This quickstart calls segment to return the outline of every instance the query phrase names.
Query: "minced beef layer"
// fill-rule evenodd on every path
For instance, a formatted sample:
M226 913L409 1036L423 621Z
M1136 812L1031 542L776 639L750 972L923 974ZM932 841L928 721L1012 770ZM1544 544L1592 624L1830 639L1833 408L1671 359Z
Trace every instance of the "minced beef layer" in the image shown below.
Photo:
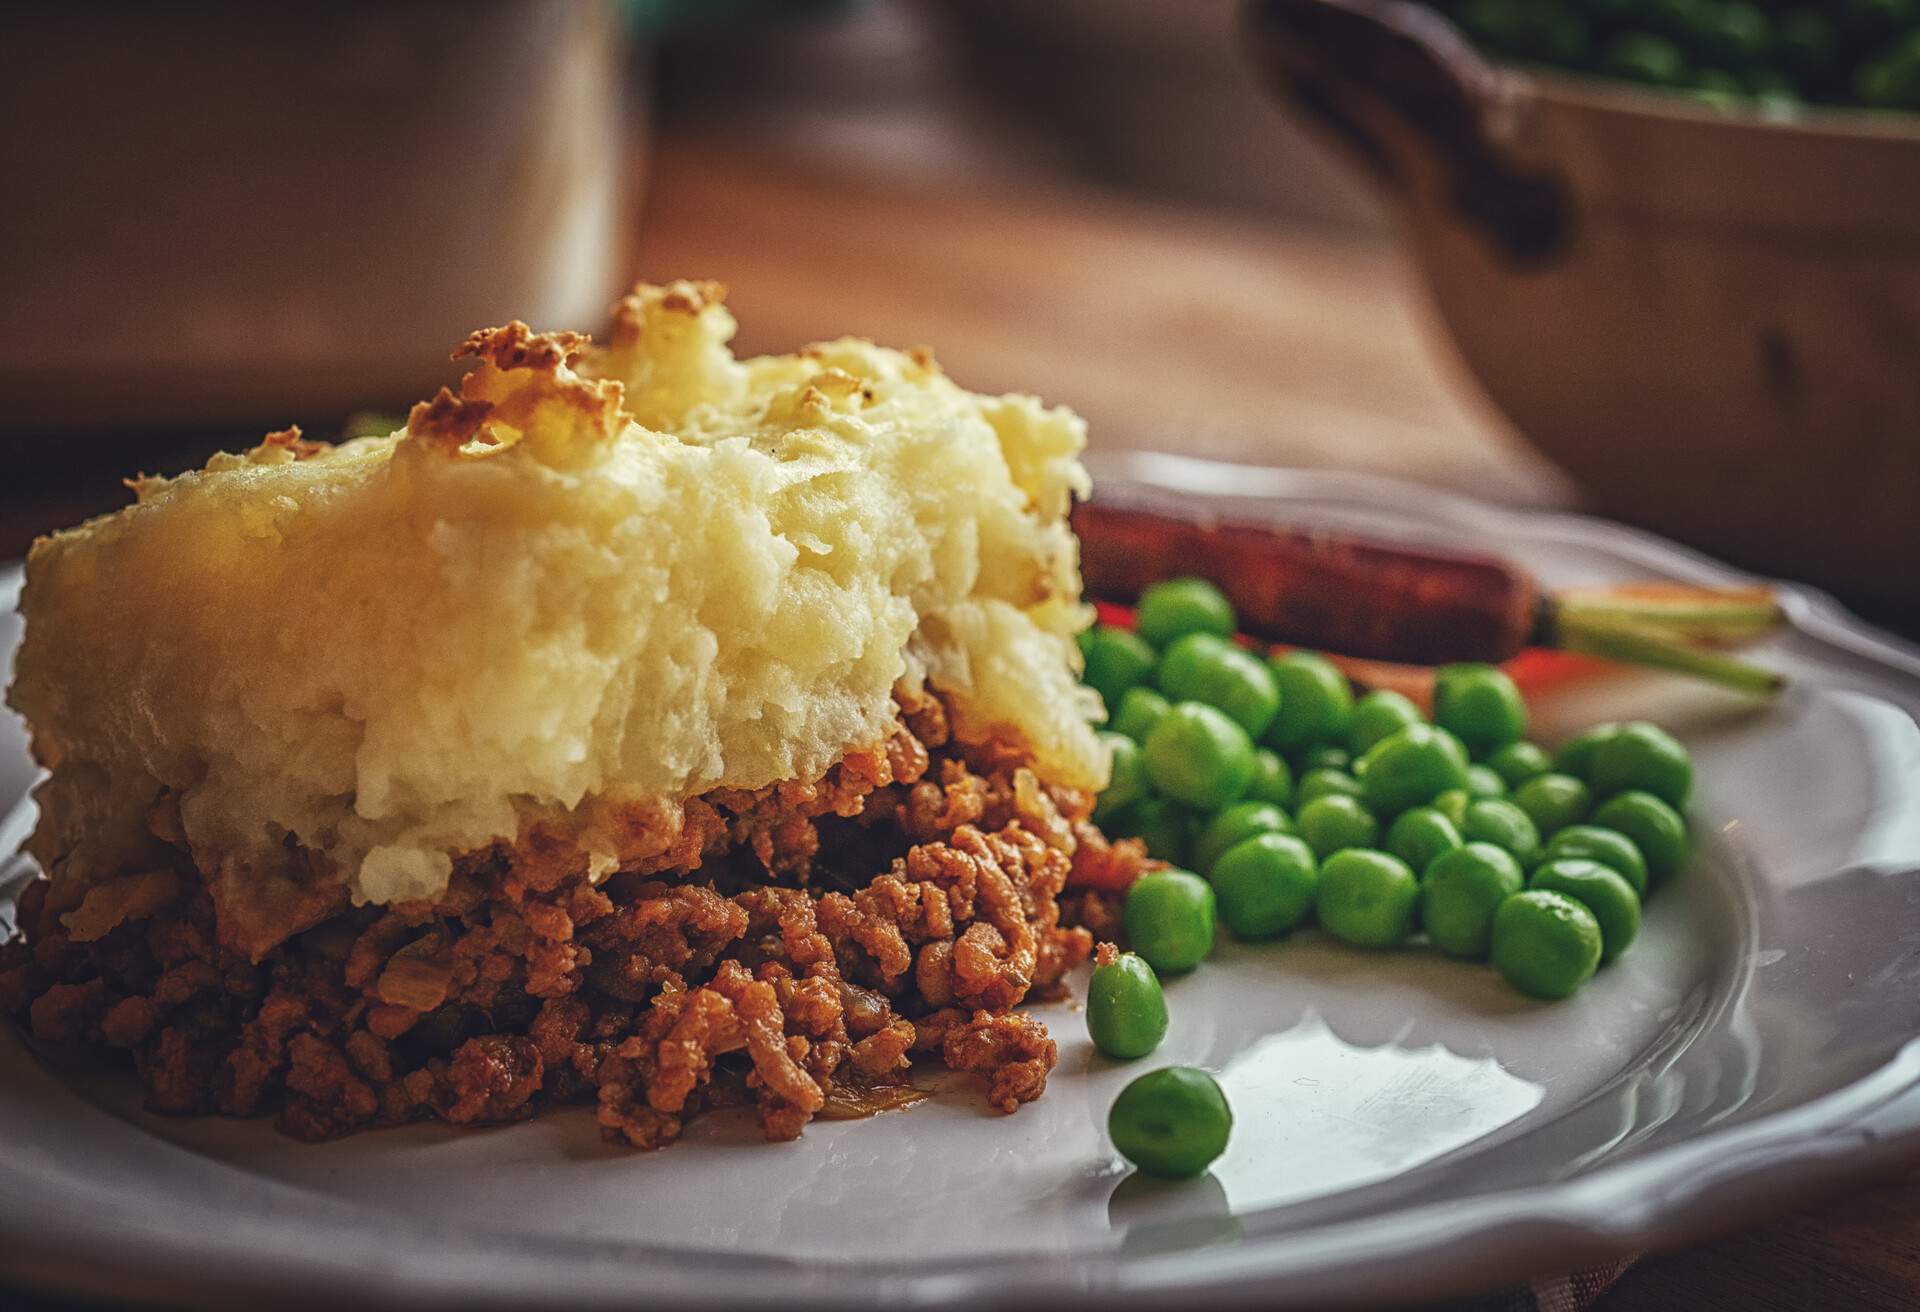
M506 846L462 861L440 900L341 911L254 961L220 945L214 900L183 851L177 868L132 874L56 916L43 879L20 897L21 936L0 949L0 1002L43 1044L100 1044L129 1053L154 1110L248 1116L276 1110L283 1131L310 1140L431 1117L462 1126L514 1121L553 1105L592 1102L608 1139L648 1149L673 1141L689 1118L713 1106L751 1100L768 1139L793 1139L816 1113L887 1104L920 1056L981 1077L990 1104L1008 1113L1042 1093L1056 1050L1042 1023L1012 1008L1053 991L1112 926L1112 906L1084 894L1063 923L1061 893L1076 864L1096 887L1118 887L1145 858L1137 843L1108 844L1087 820L1090 796L1043 785L1012 750L952 742L941 704L930 698L899 706L892 736L872 751L850 755L820 781L708 794L685 808L696 870L620 873L595 886L579 872Z

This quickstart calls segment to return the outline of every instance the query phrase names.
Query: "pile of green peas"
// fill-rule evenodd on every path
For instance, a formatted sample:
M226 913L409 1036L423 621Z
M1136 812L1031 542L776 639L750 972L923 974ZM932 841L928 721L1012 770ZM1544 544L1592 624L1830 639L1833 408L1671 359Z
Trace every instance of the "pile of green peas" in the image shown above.
M1098 799L1094 817L1112 837L1136 837L1167 867L1142 874L1127 891L1122 919L1131 950L1096 966L1085 1009L1090 1036L1101 1053L1129 1061L1152 1053L1170 1024L1159 976L1193 970L1211 951L1219 924L1242 941L1272 940L1309 922L1355 947L1395 948L1421 935L1447 956L1491 964L1517 990L1540 999L1566 998L1629 946L1639 931L1642 899L1685 863L1692 764L1685 748L1655 724L1595 725L1552 753L1526 739L1527 706L1511 679L1494 665L1454 664L1437 670L1431 722L1403 694L1383 689L1359 695L1326 657L1298 650L1262 656L1234 641L1238 623L1228 599L1204 579L1181 578L1154 585L1140 597L1135 631L1100 625L1081 637L1086 679L1110 709L1111 783ZM1170 1067L1135 1081L1115 1104L1108 1125L1116 1146L1145 1171L1195 1175L1223 1150L1230 1114L1206 1073Z
M1920 0L1836 0L1818 5L1799 0L1434 0L1435 5L1494 57L1599 74L1690 93L1722 107L1787 107L1803 102L1902 110L1920 110Z

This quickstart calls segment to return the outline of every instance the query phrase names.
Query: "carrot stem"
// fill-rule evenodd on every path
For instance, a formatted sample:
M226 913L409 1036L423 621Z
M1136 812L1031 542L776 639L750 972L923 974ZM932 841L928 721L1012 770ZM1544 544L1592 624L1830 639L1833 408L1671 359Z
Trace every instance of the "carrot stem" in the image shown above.
M1638 585L1566 589L1553 597L1551 604L1561 624L1610 626L1620 624L1649 631L1656 630L1678 640L1716 642L1746 642L1763 636L1781 624L1785 614L1769 588L1710 589L1678 585Z
M1618 618L1601 619L1577 612L1559 616L1558 645L1563 649L1635 665L1657 668L1688 675L1729 689L1769 697L1784 689L1786 678L1778 672L1694 645L1658 625Z

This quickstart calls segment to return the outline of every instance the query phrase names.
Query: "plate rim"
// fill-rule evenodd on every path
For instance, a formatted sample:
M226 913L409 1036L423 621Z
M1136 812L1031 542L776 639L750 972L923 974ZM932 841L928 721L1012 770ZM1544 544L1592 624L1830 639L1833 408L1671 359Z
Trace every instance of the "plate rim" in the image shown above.
M1824 1096L1561 1181L1370 1214L1212 1247L1149 1255L1112 1251L965 1261L827 1264L453 1227L413 1217L336 1217L323 1246L310 1243L304 1226L282 1224L276 1237L266 1215L242 1218L188 1199L156 1215L83 1180L46 1178L0 1156L0 1278L73 1293L169 1295L242 1304L268 1293L319 1303L350 1299L370 1305L518 1306L562 1291L577 1306L631 1305L640 1276L653 1302L674 1306L838 1306L851 1302L947 1305L969 1303L1151 1304L1172 1294L1295 1305L1403 1296L1406 1265L1418 1259L1424 1299L1484 1289L1490 1271L1512 1277L1598 1262L1720 1229L1761 1213L1784 1193L1839 1185L1920 1155L1920 1031L1882 1065ZM1502 506L1380 475L1236 464L1157 452L1089 453L1087 464L1101 481L1167 492L1347 506L1431 531L1457 525L1492 541L1520 528L1526 538L1595 545L1669 573L1734 585L1758 578L1643 530L1567 512ZM1870 626L1814 588L1777 583L1791 629L1825 657L1868 677L1912 717L1920 705L1920 648ZM353 1209L308 1189L248 1176L271 1192L286 1191L325 1213ZM0 610L15 606L23 569L0 565Z

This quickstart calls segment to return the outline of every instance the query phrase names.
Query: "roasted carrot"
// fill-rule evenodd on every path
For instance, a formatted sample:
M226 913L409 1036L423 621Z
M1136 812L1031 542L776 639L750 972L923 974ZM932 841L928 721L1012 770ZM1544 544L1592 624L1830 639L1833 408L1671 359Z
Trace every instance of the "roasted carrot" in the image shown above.
M1466 660L1499 662L1516 655L1535 626L1539 594L1528 575L1493 557L1414 550L1336 535L1187 517L1144 507L1107 504L1095 499L1074 512L1087 591L1099 599L1131 602L1153 582L1180 574L1200 574L1225 591L1247 632L1262 639L1293 643L1357 657L1427 665Z

